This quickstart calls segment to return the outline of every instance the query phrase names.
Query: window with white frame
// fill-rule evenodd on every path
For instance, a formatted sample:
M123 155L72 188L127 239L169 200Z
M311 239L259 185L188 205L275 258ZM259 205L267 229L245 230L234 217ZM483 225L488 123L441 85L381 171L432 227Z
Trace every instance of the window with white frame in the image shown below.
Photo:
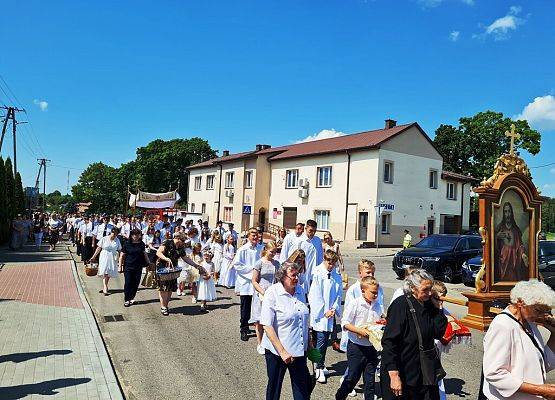
M193 213L195 212L195 204L193 203L191 203L190 208L190 212Z
M225 175L225 188L230 189L234 187L234 172L226 172Z
M253 171L251 170L245 172L245 188L252 188L253 182Z
M323 167L318 167L317 170L317 187L331 187L332 183L332 167L330 166L327 166Z
M384 163L383 180L385 183L393 183L393 178L394 166L393 162L389 161L385 161Z
M330 211L328 210L315 210L314 215L315 213L315 221L316 219L318 229L327 230L329 230L329 223Z
M194 186L194 190L199 191L201 190L202 181L202 177L198 176L199 177L195 177Z
M203 203L201 205L201 213L204 214L206 213L206 205L207 204Z
M391 219L391 214L389 213L383 213L381 216L381 233L384 234L388 234L390 233Z
M208 175L206 181L206 189L209 190L213 190L214 188L214 184L215 176L213 175Z
M456 200L456 194L457 196L456 190L457 186L456 183L452 182L447 182L447 191L446 195L447 199L452 200Z
M286 188L297 188L298 186L299 173L298 169L293 169L291 170L286 170Z
M224 207L223 220L225 222L232 222L233 216L233 207Z
M429 188L433 189L437 189L438 179L438 171L436 170L431 169L429 172Z

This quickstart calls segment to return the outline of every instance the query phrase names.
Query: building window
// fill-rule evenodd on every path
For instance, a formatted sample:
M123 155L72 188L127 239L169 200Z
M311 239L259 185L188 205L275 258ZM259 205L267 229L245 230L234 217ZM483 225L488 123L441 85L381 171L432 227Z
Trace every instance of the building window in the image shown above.
M194 186L194 190L199 191L201 190L202 178L203 177L195 177Z
M391 218L391 214L387 213L383 213L381 217L381 233L384 234L389 234L390 232Z
M383 181L386 183L393 183L393 171L394 169L393 162L389 161L385 161L384 164L384 170Z
M225 177L225 188L230 189L234 187L234 172L226 172Z
M328 210L315 210L315 221L316 219L318 229L327 230L329 230L329 221L330 211Z
M246 171L245 174L245 188L252 188L253 180L253 171Z
M447 182L447 193L446 195L447 199L452 200L456 200L456 184L452 182Z
M438 171L436 170L430 170L429 173L429 188L432 189L437 189L438 179Z
M201 205L201 213L204 214L206 213L206 205L207 204L203 203Z
M214 188L214 184L215 176L213 175L208 175L206 181L206 189L209 190L213 190Z
M225 222L232 222L233 212L233 207L224 207L223 220Z
M287 170L286 173L286 188L297 188L298 186L298 169L294 169L292 170Z
M317 187L331 187L332 183L332 168L331 166L328 166L324 167L318 167L317 170Z
M191 203L190 208L190 212L193 213L195 212L195 204L193 203Z

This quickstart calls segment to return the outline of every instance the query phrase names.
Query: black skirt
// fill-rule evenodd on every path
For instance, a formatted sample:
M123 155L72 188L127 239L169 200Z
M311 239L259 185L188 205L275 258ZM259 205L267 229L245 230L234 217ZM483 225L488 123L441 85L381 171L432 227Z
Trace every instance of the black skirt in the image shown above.
M56 231L52 231L50 234L50 238L49 243L52 245L58 244L57 243L59 239L59 233L56 229Z

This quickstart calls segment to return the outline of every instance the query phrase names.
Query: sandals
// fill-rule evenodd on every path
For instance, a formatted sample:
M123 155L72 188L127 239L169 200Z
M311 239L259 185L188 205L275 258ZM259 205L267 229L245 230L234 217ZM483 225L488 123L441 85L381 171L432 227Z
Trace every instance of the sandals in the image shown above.
M161 314L165 316L168 316L169 314L169 312L167 308L165 307L161 307Z

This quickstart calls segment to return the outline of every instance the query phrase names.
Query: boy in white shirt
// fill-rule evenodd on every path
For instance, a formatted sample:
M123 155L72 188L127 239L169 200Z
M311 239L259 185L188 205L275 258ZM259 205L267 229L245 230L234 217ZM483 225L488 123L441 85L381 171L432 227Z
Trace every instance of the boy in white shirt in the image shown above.
M329 337L335 328L334 317L341 318L341 312L342 284L342 279L335 267L338 260L337 254L331 250L326 250L323 262L315 268L312 282L308 296L308 301L310 305L310 325L313 330L314 340L316 344L315 347L321 353L321 359L316 363L315 368L316 379L320 383L326 383L326 377L324 372L326 351L327 350Z
M348 333L347 360L349 373L343 381L335 396L336 400L344 400L353 390L364 372L364 396L365 400L373 400L375 391L374 385L375 377L375 372L378 361L376 349L372 346L368 338L369 332L365 329L361 329L360 326L370 322L377 322L381 317L380 312L380 308L377 302L379 290L379 284L372 276L367 276L361 280L360 284L362 295L346 305L341 324Z

